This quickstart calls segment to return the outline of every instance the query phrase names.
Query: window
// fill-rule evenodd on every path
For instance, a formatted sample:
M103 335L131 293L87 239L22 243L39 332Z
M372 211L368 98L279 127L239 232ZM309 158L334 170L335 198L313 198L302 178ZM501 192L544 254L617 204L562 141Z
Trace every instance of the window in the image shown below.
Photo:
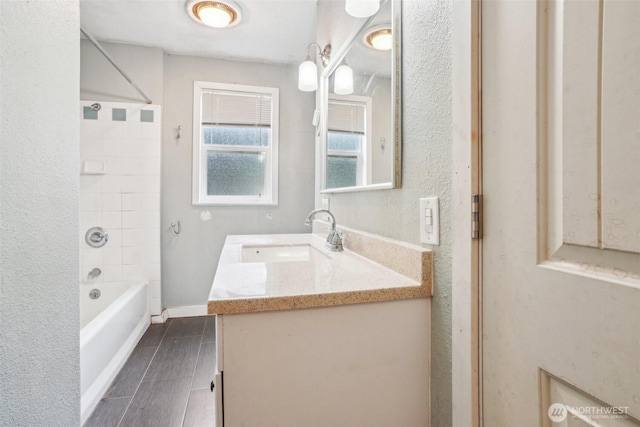
M367 145L366 130L370 124L368 119L369 105L370 101L355 100L362 97L352 97L337 99L330 99L328 103L327 154L326 163L326 189L363 185L368 171L366 160Z
M278 147L278 118L279 94L277 88L272 88L202 82L194 82L193 162L193 205L277 205Z

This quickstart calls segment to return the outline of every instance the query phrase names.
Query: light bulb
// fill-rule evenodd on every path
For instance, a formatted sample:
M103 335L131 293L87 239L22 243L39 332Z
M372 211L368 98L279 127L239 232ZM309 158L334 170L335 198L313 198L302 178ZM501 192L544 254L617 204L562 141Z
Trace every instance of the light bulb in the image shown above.
M315 63L308 57L304 62L300 64L299 69L299 79L298 86L299 90L307 92L311 92L317 90L318 86L317 75L317 67Z
M233 17L224 9L218 7L214 5L208 5L199 9L198 12L199 17L203 23L209 26L216 28L223 28L229 25Z
M339 95L348 95L353 93L353 71L348 65L344 64L338 67L335 72L334 87L334 92Z
M380 2L379 0L346 0L345 7L347 13L354 17L359 18L365 18L373 15L379 10Z

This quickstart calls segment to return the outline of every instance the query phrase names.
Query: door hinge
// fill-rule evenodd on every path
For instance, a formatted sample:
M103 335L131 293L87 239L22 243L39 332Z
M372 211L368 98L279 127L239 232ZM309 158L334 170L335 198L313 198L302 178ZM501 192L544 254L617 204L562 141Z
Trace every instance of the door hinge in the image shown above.
M472 239L482 239L483 235L483 221L482 214L483 210L482 201L482 195L474 194L472 196L472 225L471 229L472 233Z

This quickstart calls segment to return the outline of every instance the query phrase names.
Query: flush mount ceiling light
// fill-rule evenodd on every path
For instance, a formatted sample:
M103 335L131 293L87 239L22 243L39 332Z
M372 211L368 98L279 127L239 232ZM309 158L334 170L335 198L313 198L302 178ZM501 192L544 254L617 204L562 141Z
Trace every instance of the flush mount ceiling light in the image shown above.
M380 4L380 0L346 0L345 7L346 12L352 16L358 18L365 18L374 15L379 10Z
M187 2L186 8L189 16L197 22L210 27L219 28L227 28L237 25L241 19L241 9L235 2L228 0L207 1L197 0L191 0Z
M393 37L391 28L389 24L384 24L386 25L381 25L370 28L365 34L363 38L363 43L368 47L373 48L379 50L390 50L393 45Z

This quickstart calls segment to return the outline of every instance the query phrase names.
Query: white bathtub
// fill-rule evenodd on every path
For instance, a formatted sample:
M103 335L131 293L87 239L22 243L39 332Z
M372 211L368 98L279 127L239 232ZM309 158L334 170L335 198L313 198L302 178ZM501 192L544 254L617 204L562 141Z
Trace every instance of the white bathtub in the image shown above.
M131 353L150 323L148 283L108 283L106 284L80 284L80 354L81 376L81 420L85 422ZM102 295L96 299L90 299L89 294L92 289L98 289Z

